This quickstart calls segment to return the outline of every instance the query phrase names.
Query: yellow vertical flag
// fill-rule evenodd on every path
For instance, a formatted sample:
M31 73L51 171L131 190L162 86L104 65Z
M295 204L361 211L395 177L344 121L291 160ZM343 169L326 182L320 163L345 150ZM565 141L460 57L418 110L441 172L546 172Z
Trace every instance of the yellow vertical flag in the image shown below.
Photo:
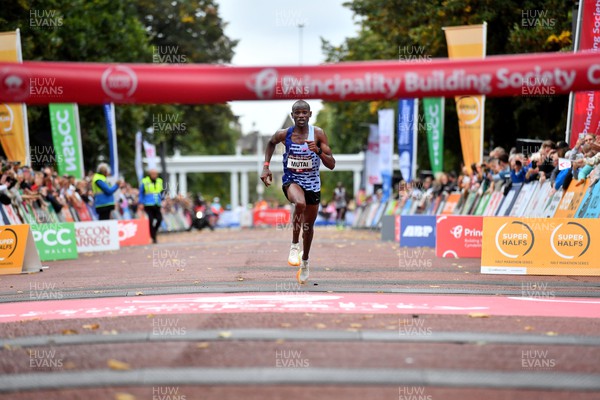
M22 165L28 162L28 149L29 145L25 105L17 103L0 103L0 143L8 160L11 161L20 161ZM8 32L0 32L0 61L5 62L22 62L20 39L19 30Z
M481 163L483 158L483 145L484 111L485 96L456 96L455 98L459 125L459 130L464 163L468 168L473 163ZM446 38L449 56L450 59L474 58L485 58L486 48L487 24L484 23L480 25L473 25L450 27L443 27Z

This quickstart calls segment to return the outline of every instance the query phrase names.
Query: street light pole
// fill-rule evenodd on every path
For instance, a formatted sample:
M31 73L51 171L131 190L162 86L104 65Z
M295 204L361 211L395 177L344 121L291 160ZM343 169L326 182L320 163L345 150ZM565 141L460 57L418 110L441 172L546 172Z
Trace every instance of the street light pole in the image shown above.
M302 46L303 34L303 30L304 24L298 24L299 32L299 65L302 65L302 56L303 50Z

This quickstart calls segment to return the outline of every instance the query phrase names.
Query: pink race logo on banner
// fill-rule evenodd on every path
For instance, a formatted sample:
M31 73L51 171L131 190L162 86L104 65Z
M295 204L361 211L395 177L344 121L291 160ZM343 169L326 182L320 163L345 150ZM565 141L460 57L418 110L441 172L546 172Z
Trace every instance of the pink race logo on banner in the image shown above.
M290 223L290 210L286 209L263 209L254 211L253 220L254 226L266 225L280 227Z
M436 257L457 258L480 258L482 250L483 222L483 217L479 216L440 216L437 218Z
M118 226L119 242L121 246L127 246L146 245L150 243L150 236L149 223L147 219L135 219L133 220L118 220Z

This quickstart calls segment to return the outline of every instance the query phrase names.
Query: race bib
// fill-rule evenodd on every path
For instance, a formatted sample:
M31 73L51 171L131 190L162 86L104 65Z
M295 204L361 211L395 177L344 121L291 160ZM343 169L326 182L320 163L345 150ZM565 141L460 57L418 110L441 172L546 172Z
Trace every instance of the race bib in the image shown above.
M289 155L287 161L287 168L295 171L296 172L300 172L309 171L313 169L312 157L300 157Z

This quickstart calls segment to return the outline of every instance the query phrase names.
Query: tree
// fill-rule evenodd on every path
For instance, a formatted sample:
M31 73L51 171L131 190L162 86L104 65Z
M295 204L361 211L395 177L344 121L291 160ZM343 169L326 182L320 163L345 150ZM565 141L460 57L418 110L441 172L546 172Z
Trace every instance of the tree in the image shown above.
M227 63L231 60L236 42L228 38L223 31L225 24L220 17L214 0L201 0L193 2L169 0L128 0L117 2L106 0L43 0L34 2L23 0L15 2L6 2L0 15L0 32L20 28L24 60L141 63L168 62ZM233 153L239 133L234 127L236 118L226 104L192 106L170 105L139 106L135 105L118 105L116 109L118 150L120 157L121 171L129 182L135 183L134 163L134 134L140 129L153 143L167 142L167 152L171 155L176 147L184 154L216 154ZM91 169L108 156L107 133L102 107L79 105L85 168ZM28 112L31 146L51 147L50 123L47 106L30 106ZM200 185L208 186L215 194L225 198L228 184L224 184L226 177L206 176L192 179L191 189L200 190ZM60 25L52 28L36 26L30 22L30 14L36 10L52 14L54 18L60 18ZM152 135L145 132L159 117L178 118L180 129L157 129ZM182 56L175 60L158 58L160 48L173 51Z
M229 39L224 33L225 24L218 14L218 7L213 0L201 0L196 2L165 0L138 0L137 5L138 18L144 25L152 47L152 61L168 63L227 63L231 61L237 41ZM145 126L155 127L152 139L155 143L165 143L167 152L172 154L177 148L183 154L234 154L235 144L240 135L239 131L233 127L236 119L228 106L223 104L213 105L162 105L152 107L145 120ZM209 195L229 199L229 177L225 174L190 175L190 190L197 192L205 192ZM168 124L166 129L155 129L159 126L153 122L162 119L178 120L183 129L172 129Z
M447 58L447 47L442 27L473 24L480 24L485 21L488 25L487 55L491 55L572 50L570 33L575 1L545 0L541 1L505 0L433 0L419 1L395 0L391 1L371 0L354 0L343 4L352 10L359 21L360 31L356 37L348 38L339 47L323 40L323 49L328 62L397 59L401 54L416 48L431 58ZM517 137L535 137L559 140L564 137L566 121L567 95L546 97L486 98L485 123L485 149L497 146L513 147ZM341 143L349 150L357 151L367 142L368 130L358 128L362 122L376 122L376 109L397 106L396 102L342 102L326 104L323 110L324 116L319 118L325 126L334 143ZM455 105L453 99L446 99L445 148L445 170L458 170L460 159L456 155L461 154ZM419 132L418 163L423 170L429 163L424 132ZM542 12L545 24L528 24L526 11L535 9ZM348 136L352 132L352 143L348 143Z

